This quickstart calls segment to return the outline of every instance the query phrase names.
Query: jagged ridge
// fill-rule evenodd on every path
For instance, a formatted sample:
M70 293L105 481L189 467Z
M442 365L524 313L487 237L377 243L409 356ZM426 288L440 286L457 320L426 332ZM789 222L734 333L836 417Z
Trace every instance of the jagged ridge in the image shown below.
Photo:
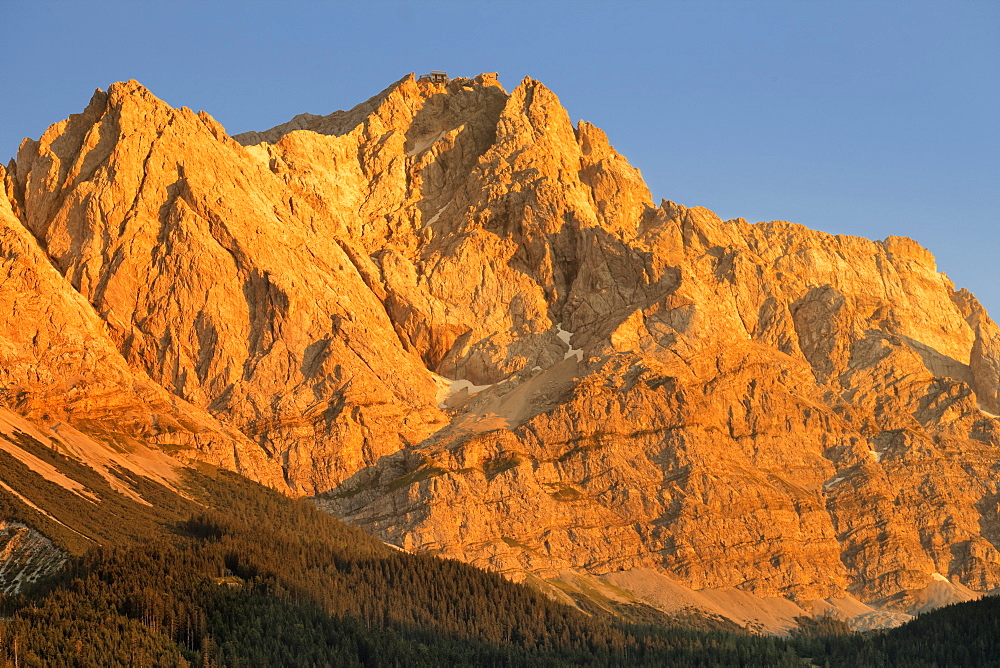
M121 372L114 388L134 381L154 385L128 413L148 417L156 395L173 416L197 416L197 427L119 426L115 429L154 443L190 433L219 436L180 439L187 453L300 492L322 494L321 505L408 549L438 552L520 577L558 578L566 570L602 577L645 569L693 589L736 587L759 596L788 596L801 605L847 597L914 610L946 579L945 599L991 590L1000 580L996 483L1000 331L970 293L956 291L925 249L905 238L880 241L828 235L788 223L749 224L667 202L655 207L641 177L591 124L573 123L552 92L529 78L508 95L490 74L440 85L419 83L409 76L349 112L301 117L270 130L231 138L207 114L171 109L133 81L97 94L88 109L25 144L4 178L12 207L2 220L52 281L25 285L27 294L60 294L94 324L82 351L101 348ZM8 404L42 421L61 395L43 393L22 366L8 381L26 395ZM51 370L58 358L39 345L32 366ZM85 411L71 407L62 418L94 431ZM32 327L45 333L57 326L43 319Z

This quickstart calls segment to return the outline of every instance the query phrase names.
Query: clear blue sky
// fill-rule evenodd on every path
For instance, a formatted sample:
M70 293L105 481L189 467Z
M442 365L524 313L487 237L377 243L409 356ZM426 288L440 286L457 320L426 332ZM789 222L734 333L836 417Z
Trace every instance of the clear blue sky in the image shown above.
M603 2L293 2L203 1L60 2L0 0L3 65L0 69L0 160L14 155L18 142L85 106L94 88L133 77L171 104L207 110L233 133L269 127L301 112L324 113L355 105L408 72L441 69L458 76L496 70L509 90L526 74L542 81L558 94L574 119L583 118L605 129L615 147L641 169L655 197L709 207L725 218L792 220L825 231L882 238L893 233L913 237L936 253L940 269L977 294L997 318L1000 312L1000 14L998 0L902 1Z

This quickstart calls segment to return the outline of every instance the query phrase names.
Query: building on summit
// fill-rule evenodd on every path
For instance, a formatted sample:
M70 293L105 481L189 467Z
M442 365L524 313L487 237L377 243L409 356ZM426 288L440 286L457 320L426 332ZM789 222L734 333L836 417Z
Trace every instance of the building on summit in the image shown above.
M420 83L427 83L444 84L448 82L448 77L446 72L442 71L431 71L430 73L421 75L417 81Z

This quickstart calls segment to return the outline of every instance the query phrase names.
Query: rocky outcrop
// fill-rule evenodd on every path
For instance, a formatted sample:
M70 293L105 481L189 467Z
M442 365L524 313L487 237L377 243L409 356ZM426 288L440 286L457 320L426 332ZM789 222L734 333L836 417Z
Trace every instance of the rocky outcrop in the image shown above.
M0 594L15 594L32 584L57 571L64 563L67 555L42 534L22 523L16 521L0 520Z
M870 602L924 588L938 571L983 591L996 576L996 547L981 535L983 500L993 494L997 422L978 410L966 366L974 342L958 310L950 306L950 286L925 265L892 264L891 244L834 238L786 226L750 226L672 207L673 234L692 272L661 300L615 319L579 323L585 363L569 358L515 387L507 383L484 390L465 406L489 423L490 431L475 434L458 420L450 436L363 473L323 502L410 548L435 550L506 571L555 575L561 567L600 573L652 565L694 587L738 586L761 595L784 595L800 601L852 593ZM954 336L926 344L914 338L910 310L940 307L935 320L953 328ZM894 272L895 282L869 277L881 293L854 284L863 257ZM811 254L814 258L795 272L816 275L822 287L774 275ZM772 233L795 231L768 256L758 251ZM533 417L519 410L529 396L535 408L556 404ZM711 236L728 235L731 245L720 252ZM937 375L933 369L950 365L954 373Z
M1000 585L1000 522L995 471L1000 453L1000 331L974 298L938 273L930 253L908 238L877 241L825 234L786 222L751 224L665 201L656 207L640 176L594 126L574 124L553 93L529 78L508 94L491 74L434 85L405 77L355 109L323 116L305 114L273 129L231 137L206 114L170 108L133 81L97 93L86 110L25 144L5 178L8 206L0 199L0 221L18 256L7 254L5 295L25 294L59 316L32 319L40 338L12 333L3 372L21 389L7 404L40 420L62 419L83 430L132 416L113 428L157 444L171 438L189 444L190 453L300 493L317 494L320 505L404 548L452 556L523 579L565 578L567 571L617 582L614 573L649 573L691 590L735 588L755 597L786 597L805 610L818 601L847 600L916 611L942 586L958 598ZM31 367L62 379L74 367L88 379L81 403L60 400L71 388L32 379ZM56 331L76 331L57 347Z
M56 268L102 319L110 337L128 364L182 400L234 427L240 434L228 448L233 458L247 458L262 453L273 463L283 465L286 479L298 490L323 489L381 455L423 438L442 417L434 402L436 388L428 371L399 347L389 317L337 240L316 227L316 214L289 194L281 180L231 139L207 115L169 108L133 81L97 93L85 112L49 129L40 140L22 145L13 180L25 226L36 236Z
M190 455L238 471L274 486L285 487L280 467L266 458L259 448L239 432L220 423L217 419L155 383L143 370L129 364L114 341L112 333L87 300L57 271L34 237L23 227L7 199L0 197L0 312L7 314L0 332L0 403L43 424L69 423L99 438L126 445L148 443ZM0 167L0 178L10 179Z

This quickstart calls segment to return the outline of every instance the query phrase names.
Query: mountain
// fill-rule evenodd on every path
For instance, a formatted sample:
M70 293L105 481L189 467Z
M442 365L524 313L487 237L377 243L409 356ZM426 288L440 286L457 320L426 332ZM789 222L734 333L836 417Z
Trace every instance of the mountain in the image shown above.
M43 490L52 514L13 501L3 511L42 525L56 537L44 547L28 545L39 533L18 524L15 552L5 551L5 566L21 566L20 557L27 553L36 567L21 569L19 593L0 596L0 666L254 666L505 665L530 666L597 665L736 664L741 655L754 655L774 665L799 665L794 652L776 639L733 634L736 626L690 613L670 618L651 609L635 610L658 627L625 625L606 617L588 616L526 587L459 562L403 553L327 515L304 500L295 500L209 465L176 468L168 484L133 478L142 495L111 488L94 469L64 457L32 436L22 435L18 441L68 479L87 482L72 490L14 463L14 482L22 489ZM91 545L80 556L81 541Z
M274 128L230 137L207 113L171 108L134 81L97 92L85 110L28 141L0 176L0 266L7 317L0 325L0 398L15 420L27 420L60 451L102 452L94 470L139 456L220 465L291 495L313 496L320 507L407 551L451 557L533 585L566 602L608 608L625 603L669 610L697 607L752 627L787 632L798 616L834 612L860 627L892 624L931 607L980 596L1000 585L1000 420L1000 330L972 295L937 272L932 255L911 239L834 236L784 222L722 221L708 210L653 200L640 175L592 124L572 121L551 90L528 78L508 95L491 74L433 84L408 76L351 110L321 116L304 114Z

